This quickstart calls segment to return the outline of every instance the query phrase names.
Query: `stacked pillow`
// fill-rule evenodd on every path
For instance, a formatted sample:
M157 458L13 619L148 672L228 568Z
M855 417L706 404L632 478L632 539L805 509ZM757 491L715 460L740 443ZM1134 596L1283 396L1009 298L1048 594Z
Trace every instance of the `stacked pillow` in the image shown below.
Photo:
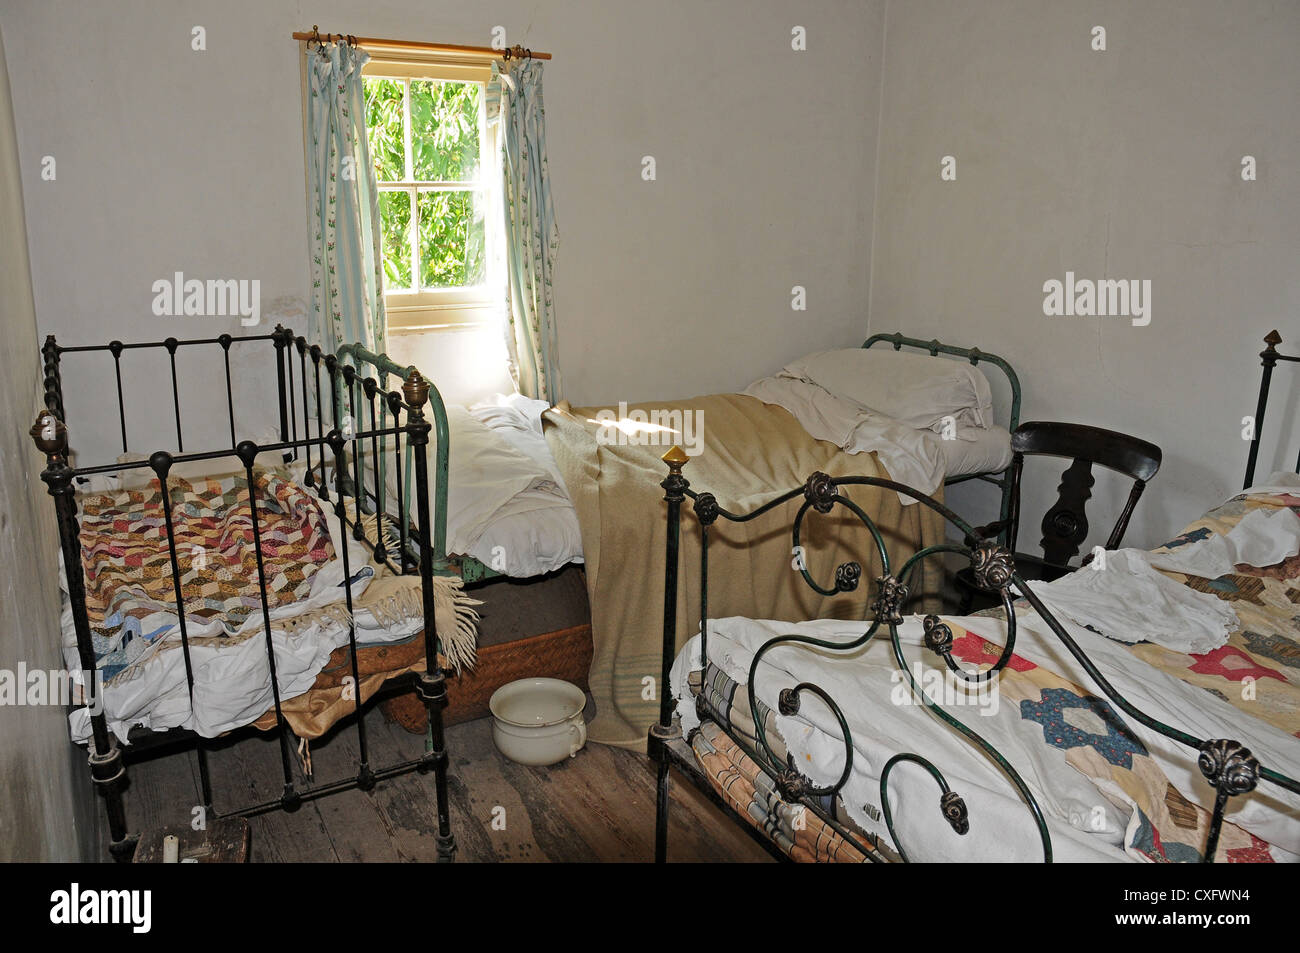
M915 428L943 433L948 416L954 418L956 427L987 429L995 426L991 390L984 374L971 364L892 350L859 347L815 352L784 366L782 375L814 383L833 394L854 401L867 409Z

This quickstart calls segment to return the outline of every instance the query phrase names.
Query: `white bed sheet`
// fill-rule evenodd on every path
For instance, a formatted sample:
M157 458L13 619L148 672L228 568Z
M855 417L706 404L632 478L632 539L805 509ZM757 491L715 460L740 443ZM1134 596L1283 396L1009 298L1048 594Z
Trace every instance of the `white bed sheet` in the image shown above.
M552 572L571 562L583 562L580 530L577 515L543 436L541 414L550 406L547 402L516 395L499 395L468 408L467 414L510 454L516 465L532 473L528 486L511 492L502 488L489 516L459 536L460 554L470 555L490 568L519 579ZM452 492L457 491L457 452L481 452L483 440L457 445L457 435L452 433ZM449 530L449 549L453 538Z

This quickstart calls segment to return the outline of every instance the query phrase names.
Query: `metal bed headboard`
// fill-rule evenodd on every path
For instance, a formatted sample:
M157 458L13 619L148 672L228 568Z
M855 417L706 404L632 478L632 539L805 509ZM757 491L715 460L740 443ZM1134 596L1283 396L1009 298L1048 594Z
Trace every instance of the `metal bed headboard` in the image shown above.
M447 528L447 484L449 469L449 430L445 404L436 386L429 381L429 400L435 445L434 468L435 490L431 529L432 560L435 573L445 573L450 570L446 548ZM419 372L413 365L400 366L386 354L373 352L357 342L340 346L335 353L339 361L351 361L353 367L368 365L379 375L380 385L386 390L388 374L396 374L402 381ZM412 512L410 502L412 468L409 463L411 450L408 443L405 478L398 490L402 497L405 512ZM378 457L378 487L386 486L385 479L387 458L381 447Z
M1021 385L1017 374L1008 361L998 355L983 351L975 347L969 348L944 344L937 339L925 340L904 336L900 331L890 334L880 333L870 336L862 346L865 350L878 343L889 343L897 351L905 346L927 352L932 356L943 354L965 358L973 365L978 366L982 362L996 366L1007 377L1012 397L1007 430L1013 432L1019 427L1022 397ZM1003 470L972 474L945 479L945 485L953 485L975 479L995 485L1001 490L999 522L1009 521L1013 489L1009 466ZM1007 542L1004 534L1000 539Z
M1278 330L1274 329L1264 337L1265 349L1259 354L1263 369L1259 394L1254 421L1254 435L1250 445L1243 487L1247 489L1253 484L1263 426L1273 371L1279 361L1300 363L1300 355L1284 355L1277 351L1277 346L1283 342ZM1296 470L1300 473L1300 456L1297 456Z
M429 420L433 428L433 492L431 525L432 559L435 574L458 574L467 585L505 575L502 571L493 568L468 555L451 555L447 549L448 495L450 450L448 417L444 401L435 385L426 377L420 376L429 386ZM384 382L388 374L395 374L403 379L420 372L412 365L401 366L385 353L376 353L357 343L340 346L335 353L340 362L352 362L353 366L370 365ZM408 458L403 485L397 488L406 512L411 512L412 472ZM384 470L387 458L380 449L379 485L384 486Z

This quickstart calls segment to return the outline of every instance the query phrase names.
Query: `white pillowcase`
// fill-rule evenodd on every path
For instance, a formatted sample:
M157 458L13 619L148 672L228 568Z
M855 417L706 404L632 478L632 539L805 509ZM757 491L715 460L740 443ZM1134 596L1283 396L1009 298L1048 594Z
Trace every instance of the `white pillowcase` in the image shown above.
M994 425L991 389L985 376L972 364L923 355L875 348L869 349L859 347L816 352L786 365L781 374L815 383L833 394L850 399L873 411L918 429L942 431L945 417L954 417L958 427L967 426L986 429Z
M447 405L449 456L447 507L447 552L461 556L473 552L485 530L496 520L515 512L568 504L563 488L555 483L548 469L511 445L503 436L472 416L462 405ZM436 500L435 451L431 441L428 453L430 513ZM386 468L390 500L396 501L398 492L394 466ZM416 506L414 480L411 476L412 508ZM408 467L403 462L403 481L407 479ZM388 505L390 512L396 508L395 502Z

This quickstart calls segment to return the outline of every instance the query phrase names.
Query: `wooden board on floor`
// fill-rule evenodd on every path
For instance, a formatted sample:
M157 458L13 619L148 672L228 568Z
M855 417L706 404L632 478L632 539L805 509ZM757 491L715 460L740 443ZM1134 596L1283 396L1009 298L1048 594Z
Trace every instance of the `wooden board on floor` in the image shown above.
M653 857L654 769L644 754L593 744L559 765L541 769L518 765L501 756L492 742L490 718L449 727L451 820L458 845L457 862L649 862ZM252 861L435 861L436 812L433 775L414 773L382 782L370 793L353 790L307 802L293 815L277 811L251 818ZM670 861L768 862L768 855L687 783L673 783L669 836ZM227 809L277 798L284 784L278 743L272 734L217 743L209 756L217 807ZM180 753L132 767L132 828L139 829L138 817L148 817L152 825L186 822L198 800L195 755ZM366 717L370 762L374 769L421 756L425 740L387 723L376 709ZM359 750L355 727L350 725L311 746L315 784L354 774ZM300 765L294 764L295 784L305 784Z

